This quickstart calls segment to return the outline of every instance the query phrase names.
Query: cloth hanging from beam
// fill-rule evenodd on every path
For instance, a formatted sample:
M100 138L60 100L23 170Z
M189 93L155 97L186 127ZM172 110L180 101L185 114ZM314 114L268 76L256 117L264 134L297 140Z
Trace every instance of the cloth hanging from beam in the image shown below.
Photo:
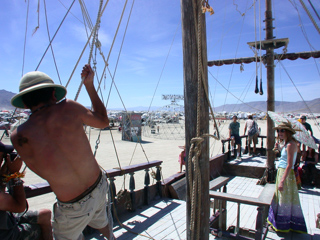
M260 62L260 58L252 57L244 57L246 58L242 58L228 59L218 60L208 61L208 65L209 67L235 64L248 64L254 62ZM274 57L275 60L283 60L287 59L290 60L295 60L299 58L304 59L308 59L312 57L315 58L320 58L320 51L315 51L311 52L307 52L293 53L279 54L275 54ZM262 61L266 58L266 54L261 57Z

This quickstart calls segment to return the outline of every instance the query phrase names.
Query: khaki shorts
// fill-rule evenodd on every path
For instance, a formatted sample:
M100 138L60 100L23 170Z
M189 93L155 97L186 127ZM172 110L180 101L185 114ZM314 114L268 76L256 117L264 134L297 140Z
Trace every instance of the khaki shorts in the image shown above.
M254 145L255 144L259 143L258 142L258 133L254 134L256 135L250 136L248 138L248 144L250 145L253 140Z
M56 240L63 239L70 239L74 240L78 239L82 239L83 235L82 232L88 224L92 228L98 229L105 228L108 224L108 219L106 207L107 203L106 198L107 197L108 185L105 174L103 174L101 180L91 193L90 193L77 202L73 203L63 203L58 200L54 205L54 210L53 230L54 236Z

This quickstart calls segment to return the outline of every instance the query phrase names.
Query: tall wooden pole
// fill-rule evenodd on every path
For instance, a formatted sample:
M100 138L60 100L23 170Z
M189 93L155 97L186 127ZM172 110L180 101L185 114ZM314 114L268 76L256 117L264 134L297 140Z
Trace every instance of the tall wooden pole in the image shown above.
M275 109L274 100L275 102L274 83L274 47L270 46L266 51L266 55L267 81L267 111L274 111ZM272 150L274 146L275 142L275 132L273 128L274 127L274 123L268 115L267 122L267 157L268 177L268 181L273 181L275 177L274 174L275 165L274 164L274 160L275 156ZM270 40L274 39L273 32L273 27L272 8L272 4L271 0L266 0L265 22L266 32L266 40Z
M184 82L185 125L186 133L185 140L187 155L187 160L189 152L191 139L197 136L197 108L198 100L197 96L198 88L198 67L202 66L203 70L203 78L205 79L205 83L208 87L207 57L206 36L205 14L202 14L201 19L201 54L202 58L200 66L198 61L198 47L197 43L198 27L197 23L198 17L193 14L198 13L201 6L201 1L185 0L181 0L182 30L183 56ZM195 219L200 219L200 224L192 231L190 227L190 218L192 208L197 206L191 206L191 200L192 188L191 190L188 180L195 175L187 172L186 176L187 180L187 220L186 224L187 228L187 239L201 239L205 240L209 238L209 164L209 150L208 141L207 137L201 145L201 154L199 158L199 166L201 174L201 189L202 202L197 204L201 205L201 210ZM201 87L200 114L200 134L209 133L209 107L203 87ZM194 237L197 230L200 231L199 236ZM193 6L192 2L196 2L196 6ZM188 169L188 165L185 167Z

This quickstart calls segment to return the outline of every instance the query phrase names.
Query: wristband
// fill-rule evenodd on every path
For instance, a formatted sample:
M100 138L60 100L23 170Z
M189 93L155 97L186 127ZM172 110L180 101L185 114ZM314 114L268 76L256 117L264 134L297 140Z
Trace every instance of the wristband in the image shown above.
M12 179L18 178L22 178L26 175L25 174L24 172L20 173L19 172L15 172L15 173L8 175L3 175L3 180L1 181L8 182Z

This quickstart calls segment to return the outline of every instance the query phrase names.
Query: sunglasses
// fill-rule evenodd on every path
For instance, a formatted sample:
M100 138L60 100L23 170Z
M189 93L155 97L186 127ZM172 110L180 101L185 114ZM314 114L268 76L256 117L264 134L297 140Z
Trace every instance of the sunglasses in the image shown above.
M277 133L281 132L282 133L283 133L287 130L283 129L277 129Z

